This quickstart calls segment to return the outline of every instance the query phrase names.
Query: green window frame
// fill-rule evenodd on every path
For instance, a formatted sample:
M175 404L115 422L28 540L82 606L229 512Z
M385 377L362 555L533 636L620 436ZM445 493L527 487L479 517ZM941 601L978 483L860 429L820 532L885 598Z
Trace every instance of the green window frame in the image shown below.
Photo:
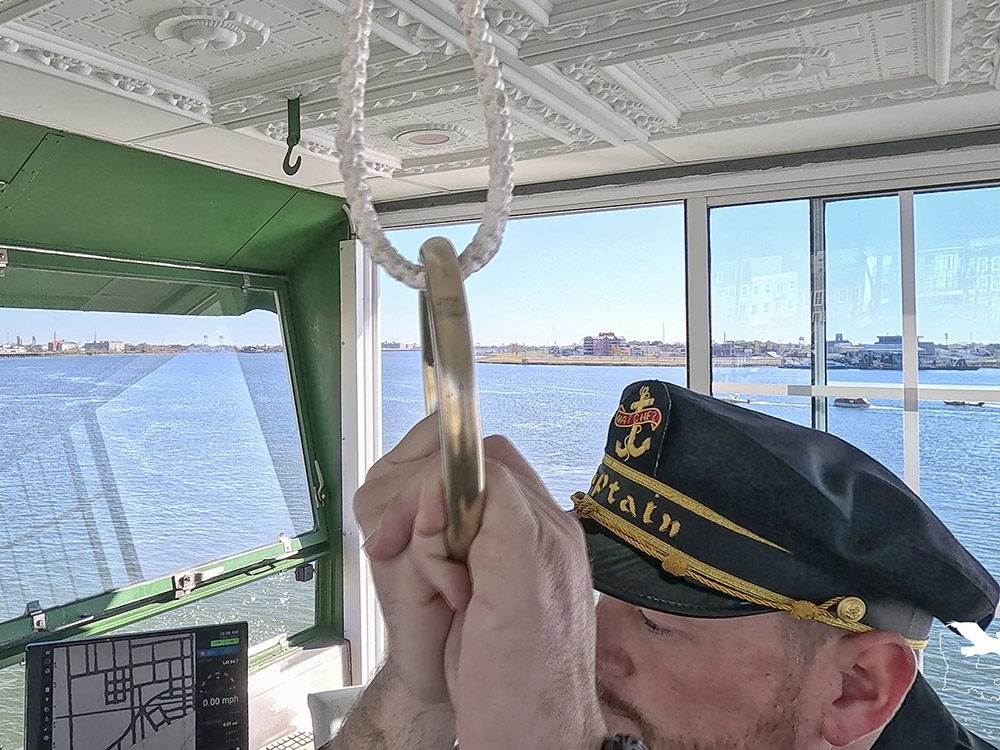
M293 636L291 644L343 634L343 615L340 476L341 472L340 379L340 301L328 291L339 285L339 258L336 237L316 247L289 273L282 275L230 269L111 258L89 253L55 251L7 245L8 267L117 277L127 279L204 284L251 293L273 295L278 312L309 489L314 529L295 537L115 590L69 602L44 610L44 629L37 628L36 617L28 613L0 624L0 669L21 662L26 644L37 641L101 634L313 561L317 564L315 626ZM175 578L178 573L193 573L184 587ZM201 581L197 574L212 570L211 577Z

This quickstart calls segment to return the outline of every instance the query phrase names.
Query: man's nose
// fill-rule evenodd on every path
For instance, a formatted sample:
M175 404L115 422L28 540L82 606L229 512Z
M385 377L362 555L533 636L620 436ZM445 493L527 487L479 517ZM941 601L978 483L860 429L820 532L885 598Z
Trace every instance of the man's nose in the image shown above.
M634 607L606 596L602 596L597 604L596 615L597 626L596 653L598 677L605 676L621 679L631 676L635 671L635 665L627 650L627 643L631 636L627 615Z

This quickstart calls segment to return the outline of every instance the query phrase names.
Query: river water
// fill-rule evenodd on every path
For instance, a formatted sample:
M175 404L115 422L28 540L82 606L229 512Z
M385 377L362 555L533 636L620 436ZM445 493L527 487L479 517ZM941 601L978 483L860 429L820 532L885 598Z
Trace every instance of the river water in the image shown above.
M308 496L282 355L213 355L79 357L0 361L0 566L18 572L0 593L0 620L20 614L29 598L42 599L43 607L168 572L183 566L273 541L278 533L299 533L309 528ZM625 384L650 377L683 384L683 368L478 365L484 429L509 436L540 473L553 495L568 508L571 493L586 488L603 451L607 424ZM931 401L920 405L921 496L994 575L1000 575L1000 469L1000 404L959 408ZM286 576L261 581L145 622L145 628L234 619L249 619L254 643L312 623L313 591ZM1000 739L1000 657L965 658L958 638L936 625L926 655L925 674L963 723L986 738ZM830 409L830 429L903 474L902 403L875 399L868 410ZM385 449L390 449L423 414L418 352L388 352L383 355ZM0 750L20 748L22 681L18 668L0 671ZM718 382L804 383L809 372L771 368L717 369ZM746 407L808 425L809 399L752 395ZM1000 370L958 373L921 372L921 382L1000 387ZM900 373L837 371L837 380L898 384ZM28 553L36 543L56 552L45 559Z

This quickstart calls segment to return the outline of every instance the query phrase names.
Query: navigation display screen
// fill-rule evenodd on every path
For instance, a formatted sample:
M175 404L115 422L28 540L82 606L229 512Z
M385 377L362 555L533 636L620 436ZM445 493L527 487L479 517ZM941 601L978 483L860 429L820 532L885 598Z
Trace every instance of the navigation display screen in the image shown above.
M28 645L26 660L26 750L248 750L247 649L247 623Z

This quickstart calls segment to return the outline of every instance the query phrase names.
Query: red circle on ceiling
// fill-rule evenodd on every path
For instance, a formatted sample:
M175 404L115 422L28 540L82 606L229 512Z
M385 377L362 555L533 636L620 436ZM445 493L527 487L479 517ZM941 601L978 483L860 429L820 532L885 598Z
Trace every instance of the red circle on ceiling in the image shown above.
M446 143L452 139L449 135L441 133L421 133L408 136L407 140L414 145L430 146L431 145L440 145Z

